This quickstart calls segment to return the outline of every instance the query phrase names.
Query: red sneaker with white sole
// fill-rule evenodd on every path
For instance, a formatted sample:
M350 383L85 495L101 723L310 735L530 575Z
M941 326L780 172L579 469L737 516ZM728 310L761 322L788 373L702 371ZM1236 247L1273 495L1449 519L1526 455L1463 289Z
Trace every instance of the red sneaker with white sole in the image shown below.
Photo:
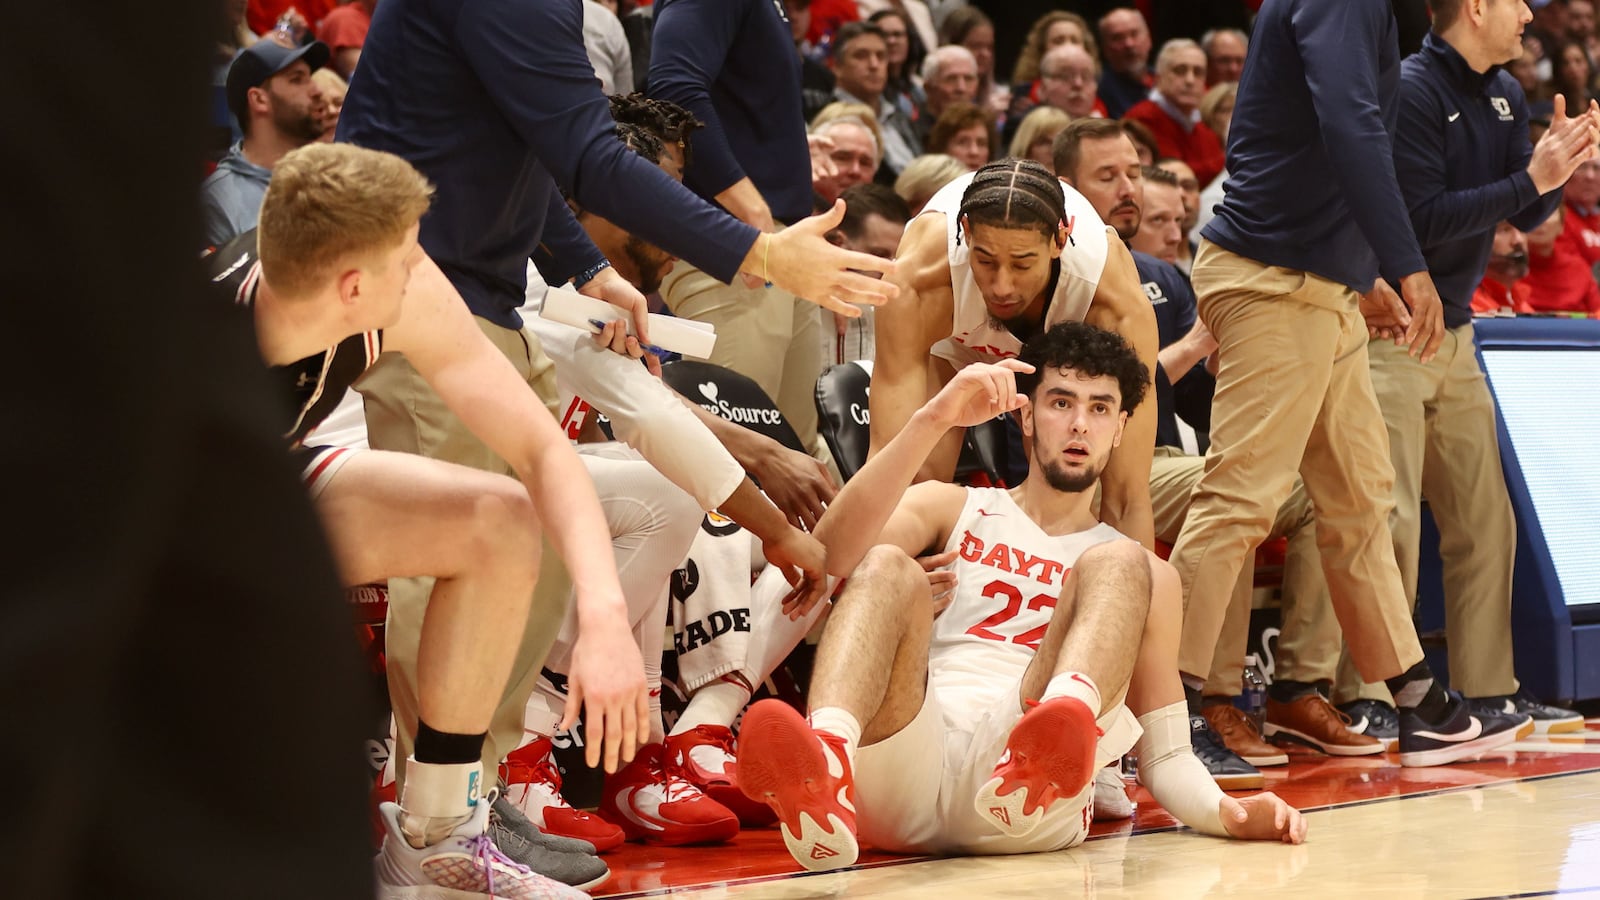
M681 734L667 737L665 744L668 765L682 777L702 790L705 794L734 812L743 827L763 827L774 823L777 819L769 806L748 799L738 787L737 760L732 730L724 726L701 725Z
M621 845L626 837L622 829L603 818L571 807L561 795L561 776L552 756L553 744L549 738L541 738L509 754L500 770L506 783L505 797L545 833L587 841L594 845L597 853L607 852Z
M628 839L663 845L713 843L731 840L739 832L739 820L730 810L708 796L665 764L663 744L649 744L639 750L633 761L606 779L598 812L609 821L620 827Z
M744 715L740 741L739 786L748 798L765 803L776 812L787 848L802 867L815 872L853 866L859 856L853 776L842 738L813 730L794 708L780 700L766 699L751 706Z
M1039 825L1050 805L1059 799L1074 797L1087 786L1094 774L1094 757L1099 730L1087 705L1072 697L1060 697L1031 705L1011 731L1005 751L995 767L994 775L979 791L974 802L975 810L1000 831L1012 837L1023 837Z

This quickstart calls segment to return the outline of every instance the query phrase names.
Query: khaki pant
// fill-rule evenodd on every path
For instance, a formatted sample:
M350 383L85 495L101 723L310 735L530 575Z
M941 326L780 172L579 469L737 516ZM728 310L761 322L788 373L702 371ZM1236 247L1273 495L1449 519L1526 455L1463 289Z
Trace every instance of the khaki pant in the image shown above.
M819 436L814 389L824 367L822 319L823 310L776 287L747 288L739 277L729 286L680 259L663 282L659 293L676 316L712 324L718 334L710 362L749 377L772 399L810 454L832 465L831 455ZM827 331L832 334L833 326L830 314Z
M1386 340L1369 343L1371 378L1388 430L1390 453L1396 475L1391 532L1406 596L1416 601L1422 500L1426 498L1439 530L1444 587L1445 618L1451 686L1469 697L1505 695L1517 691L1511 640L1511 596L1515 543L1515 518L1505 486L1498 446L1495 406L1476 356L1471 323L1448 331L1437 357L1426 366ZM1338 695L1387 698L1380 685L1363 687L1348 659L1340 666Z
M1393 552L1387 521L1393 507L1394 477L1383 418L1374 396L1367 365L1367 333L1354 291L1303 271L1267 266L1203 241L1192 273L1201 318L1220 343L1220 366L1212 416L1211 444L1187 519L1171 556L1185 586L1186 608L1180 670L1189 675L1208 673L1240 569L1269 533L1299 474L1316 510L1317 536L1333 607L1360 672L1374 682L1396 676L1423 658Z
M1274 677L1301 681L1332 680L1341 639L1336 620L1325 611L1332 610L1316 540L1313 507L1302 482L1297 478L1288 500L1277 511L1268 538L1288 538L1282 594L1283 620ZM1204 689L1206 695L1235 696L1242 688L1243 657L1247 647L1254 579L1254 565L1243 565L1228 597L1220 635L1211 647L1185 647L1180 656L1198 659L1210 651L1211 661ZM1152 461L1151 490L1156 539L1169 544L1176 542L1188 513L1193 490L1204 471L1204 458L1187 455L1172 447L1157 447ZM1187 641L1191 632L1186 627L1183 640Z
M448 409L402 354L384 353L356 386L363 396L370 444L373 448L413 453L498 473L511 474L510 467L477 439ZM494 715L481 757L487 777L493 777L501 758L520 743L524 710L546 656L561 627L567 606L571 578L547 540L542 547L542 565L522 644L501 701ZM416 667L421 628L433 579L391 579L386 634L387 675L397 731L396 778L403 782L403 762L410 754L420 712ZM510 360L554 416L557 399L554 368L531 332L510 330L478 318L481 329Z

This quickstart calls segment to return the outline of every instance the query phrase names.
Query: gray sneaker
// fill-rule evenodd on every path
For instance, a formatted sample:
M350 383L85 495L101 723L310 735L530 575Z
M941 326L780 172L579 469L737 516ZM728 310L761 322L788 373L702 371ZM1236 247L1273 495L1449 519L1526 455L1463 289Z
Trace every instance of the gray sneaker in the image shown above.
M536 825L512 802L507 799L502 784L492 808L492 820L498 819L505 827L532 845L558 851L596 855L596 847L589 842L579 839L545 833Z
M582 890L588 890L606 881L610 875L609 867L593 853L592 846L586 842L543 834L511 804L498 797L491 810L488 833L505 856L543 876ZM515 828L512 817L505 814L508 809L526 828ZM525 831L543 840L537 843L524 836Z

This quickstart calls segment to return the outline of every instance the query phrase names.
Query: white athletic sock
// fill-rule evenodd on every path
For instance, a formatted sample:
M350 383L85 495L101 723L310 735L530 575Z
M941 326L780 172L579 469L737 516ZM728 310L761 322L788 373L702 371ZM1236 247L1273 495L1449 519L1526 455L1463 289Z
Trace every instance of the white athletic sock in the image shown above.
M411 756L406 763L407 777L398 798L403 812L400 819L403 835L412 846L419 849L437 843L472 815L473 807L482 799L482 763L452 764L421 763Z
M710 725L730 727L748 703L753 692L734 676L725 676L697 690L670 732L674 736L685 733L699 725Z
M811 712L808 718L811 726L814 730L840 737L844 739L846 757L853 767L855 753L861 739L862 725L855 716L845 709L837 707L824 707Z
M1101 696L1097 685L1085 674L1078 672L1060 672L1050 679L1041 698L1041 702L1061 697L1071 697L1084 703L1097 719L1101 712Z
M662 712L662 685L660 657L658 653L654 660L646 660L644 666L647 684L649 713L649 742L653 744L662 744L666 735Z

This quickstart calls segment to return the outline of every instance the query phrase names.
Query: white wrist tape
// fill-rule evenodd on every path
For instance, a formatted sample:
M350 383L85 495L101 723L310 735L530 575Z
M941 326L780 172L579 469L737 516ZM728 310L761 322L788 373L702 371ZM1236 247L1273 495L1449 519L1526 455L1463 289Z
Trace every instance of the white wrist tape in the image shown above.
M1185 702L1178 702L1140 716L1138 720L1144 733L1136 745L1141 780L1160 805L1185 825L1202 833L1225 837L1229 835L1221 819L1220 802L1225 795L1191 750L1189 716Z

